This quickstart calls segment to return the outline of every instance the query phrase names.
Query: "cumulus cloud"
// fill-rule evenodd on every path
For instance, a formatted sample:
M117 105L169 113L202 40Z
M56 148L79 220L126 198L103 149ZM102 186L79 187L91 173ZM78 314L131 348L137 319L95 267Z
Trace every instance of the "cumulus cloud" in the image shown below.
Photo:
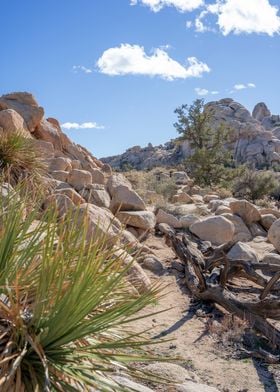
M250 88L254 88L257 86L253 83L249 83L245 84L239 83L241 84L235 84L234 86L234 90L242 90Z
M72 70L76 73L80 71L85 73L88 74L92 73L92 70L91 69L86 67L82 65L74 65L72 68Z
M69 130L76 129L104 129L104 126L100 125L99 125L95 122L87 122L81 123L71 122L67 122L63 124L62 123L62 128Z
M105 51L104 52L97 62L97 67L101 73L113 76L120 75L136 75L157 76L167 80L184 79L192 77L200 77L205 73L211 72L207 64L200 61L195 57L188 57L186 66L171 58L165 50L160 48L155 49L151 55L146 54L144 48L138 45L122 44L118 47L110 48Z
M219 91L213 90L215 91L209 91L208 89L202 88L195 88L195 93L199 96L215 95L219 94Z
M210 14L217 16L217 25L222 34L226 36L231 33L236 34L240 34L245 33L249 34L253 33L266 34L270 36L280 33L280 18L277 7L270 4L269 0L216 0L216 2L212 4L206 5L204 9L195 20L196 32L203 32L213 29L206 25L204 21L206 16Z
M158 12L163 8L167 6L171 6L175 7L178 11L183 12L189 12L194 10L200 7L204 4L204 0L131 0L130 4L133 5L141 4L147 6L154 12Z

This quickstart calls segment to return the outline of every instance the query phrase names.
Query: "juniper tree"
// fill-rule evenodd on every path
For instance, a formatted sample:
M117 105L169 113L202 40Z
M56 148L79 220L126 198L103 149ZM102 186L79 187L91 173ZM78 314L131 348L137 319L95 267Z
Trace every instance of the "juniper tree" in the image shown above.
M230 180L236 176L235 164L231 153L227 146L230 141L230 129L221 124L214 126L213 118L213 114L210 109L205 106L203 99L197 99L190 105L183 105L174 110L178 117L177 121L174 125L180 136L179 140L188 140L191 151L190 156L186 159L185 163L187 170L193 178L197 184L204 186L216 185Z

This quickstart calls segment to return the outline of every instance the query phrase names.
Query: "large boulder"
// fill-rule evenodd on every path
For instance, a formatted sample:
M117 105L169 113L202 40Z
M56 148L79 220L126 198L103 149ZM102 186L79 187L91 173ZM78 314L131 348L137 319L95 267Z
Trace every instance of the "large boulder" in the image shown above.
M190 231L201 239L206 241L210 241L214 245L220 245L232 241L234 237L235 229L235 225L223 216L211 216L193 224L190 227Z
M31 138L31 136L28 130L23 118L21 117L19 113L12 109L8 109L0 111L0 128L4 128L2 129L7 133L19 133L23 136L27 138Z
M240 216L247 225L251 225L251 224L260 220L261 219L261 215L258 209L251 203L246 200L238 200L230 202L229 206L232 211L232 213L237 215Z
M111 196L112 197L114 193L120 185L121 186L125 186L129 189L132 189L132 185L131 184L126 178L126 177L119 173L115 173L108 178L107 186L109 193Z
M110 208L114 213L119 210L122 211L138 211L145 210L146 206L143 200L135 191L124 185L119 185L113 192Z
M85 201L79 193L77 192L72 188L67 188L67 187L65 188L60 188L55 190L55 193L67 196L75 205L80 205L85 203Z
M277 219L275 216L276 215L270 214L266 214L261 216L261 220L260 222L263 227L268 231L271 226Z
M277 219L271 226L268 232L268 240L271 242L278 252L280 252L280 219Z
M81 225L81 227L85 226L87 229L87 233L86 240L89 241L96 237L101 237L107 239L107 245L112 245L118 241L120 235L121 223L114 217L110 211L88 203L84 203L76 208L73 218L78 230Z
M227 219L233 223L235 228L233 241L238 242L238 241L247 242L252 240L252 235L250 231L243 221L239 216L228 213L225 213L221 215L223 216Z
M126 266L129 265L130 267L128 271L127 278L130 283L139 291L137 292L143 293L147 291L151 288L151 282L147 275L141 267L134 258L125 251L126 250L116 248L116 249L113 254L117 257L115 258L121 259Z
M52 143L55 149L61 151L62 149L61 133L58 130L53 124L48 121L44 119L43 119L36 128L34 134L37 139L44 140L44 141Z
M52 194L46 198L43 204L43 208L46 210L47 209L54 209L56 212L59 218L60 218L69 212L74 210L75 205L73 201L66 195L60 194Z
M261 103L256 104L253 110L252 115L253 118L261 122L262 122L265 117L267 117L271 116L271 113L267 106L264 102L259 102Z
M90 184L86 186L80 191L81 196L89 203L95 204L96 205L100 207L104 207L109 208L111 200L110 196L103 185L99 184Z
M149 211L120 211L116 216L120 221L121 222L127 225L138 228L146 230L150 230L154 228L156 223L156 218L153 212Z
M92 183L95 184L100 184L104 185L105 183L105 176L101 170L97 169L92 169L90 170L89 170L92 176Z
M65 171L67 172L71 170L72 168L71 164L71 160L68 158L58 157L50 160L49 161L49 165L48 169L50 173L54 171Z
M156 222L159 224L163 223L168 225L173 228L178 229L178 228L182 228L182 224L177 217L170 213L168 213L161 209L159 209L156 215Z
M259 259L257 254L248 244L240 242L237 242L230 250L227 254L228 259L231 260L241 260L253 262L259 262Z
M179 218L179 220L181 224L182 228L188 229L190 226L196 222L199 222L200 220L200 218L195 215L191 214L187 215L186 215Z
M84 188L86 186L92 183L92 177L90 172L84 170L74 169L70 172L70 173L68 177L68 183L73 187L78 190L80 190Z
M41 159L45 159L46 160L54 158L54 147L52 143L41 140L33 139L32 141L32 145L33 143L35 149L37 150L39 154L37 154L43 158Z
M34 132L35 128L38 126L44 115L44 111L43 108L38 106L38 104L32 94L24 92L24 93L21 92L17 93L13 93L4 95L0 97L0 111L7 109L12 109L19 113L24 120L26 126L29 132Z

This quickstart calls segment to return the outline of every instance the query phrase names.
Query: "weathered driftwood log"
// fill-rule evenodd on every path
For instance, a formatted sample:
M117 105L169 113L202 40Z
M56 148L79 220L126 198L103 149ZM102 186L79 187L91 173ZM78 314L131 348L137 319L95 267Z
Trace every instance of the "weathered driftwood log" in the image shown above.
M232 244L226 244L216 249L210 248L206 249L204 255L198 248L200 245L198 241L193 241L192 236L184 235L181 237L170 231L165 234L169 243L177 255L185 266L185 276L187 287L195 298L206 301L210 301L219 305L229 312L248 322L253 327L264 335L275 346L280 347L280 331L271 324L267 319L280 320L280 290L275 286L280 277L280 266L247 262L242 260L229 261L226 256L226 252L231 248ZM248 290L249 299L245 300L240 298L231 292L228 283L229 279L242 276L260 286L256 296L256 287ZM274 274L271 279L263 277L257 271L260 270ZM272 289L275 291L271 294Z

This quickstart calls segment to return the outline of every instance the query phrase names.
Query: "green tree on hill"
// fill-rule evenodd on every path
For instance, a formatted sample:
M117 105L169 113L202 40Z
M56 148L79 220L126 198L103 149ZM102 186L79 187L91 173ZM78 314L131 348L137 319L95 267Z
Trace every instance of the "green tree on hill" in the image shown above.
M206 186L217 185L229 181L235 177L237 173L232 155L229 149L227 149L227 145L230 141L230 130L223 125L213 127L211 120L213 115L210 110L206 108L203 99L196 99L191 106L185 104L177 108L175 112L179 118L174 125L179 134L181 135L179 140L184 140L188 141L192 152L185 162L187 170L198 185Z

